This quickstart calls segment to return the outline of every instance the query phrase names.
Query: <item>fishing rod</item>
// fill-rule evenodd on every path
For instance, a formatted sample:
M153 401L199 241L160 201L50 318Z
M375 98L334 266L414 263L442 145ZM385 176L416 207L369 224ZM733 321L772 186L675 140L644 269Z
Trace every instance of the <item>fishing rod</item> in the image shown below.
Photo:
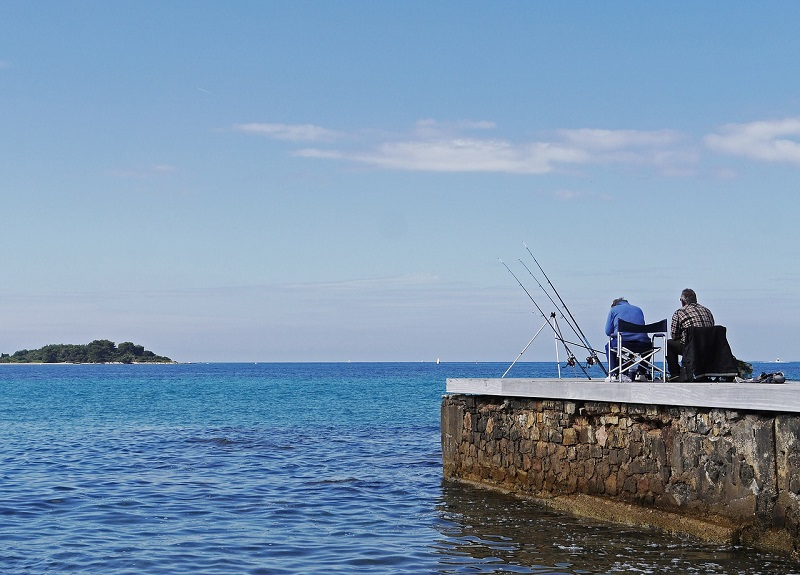
M591 353L591 359L599 365L606 376L608 373L602 361L598 358L597 353L591 345L564 301L547 275L524 241L523 245L530 255L545 278L553 292L560 301L563 308L568 314L577 330L576 333L583 341Z
M579 333L580 327L572 321L559 310L560 314L577 338L583 340L582 343L572 342L567 342L585 349L591 354L586 359L587 365L591 366L598 363L606 376L607 373L604 365L597 356L597 352L583 336ZM525 268L554 306L558 309L558 305L549 293L525 263L520 259L519 261Z
M544 319L545 318L550 324L550 318L555 317L555 313L551 313L549 317L537 303L527 289L509 267L501 259L500 261L523 289L537 309ZM565 341L559 327L559 330L551 324L551 328L554 332L556 336L560 341L565 342Z
M551 316L547 316L528 291L519 279L503 260L499 260L514 278L524 291L542 316L550 326L558 340L562 343L568 355L567 364L574 367L575 363L579 366L589 380L591 380L591 377L581 363L576 361L575 356L570 349L560 332L560 329L556 329L550 321L550 317L555 317L555 313L551 314Z
M520 258L520 262L536 282L553 305L558 309L558 306L549 293L524 262ZM581 336L578 332L577 326L572 323L568 317L566 317L559 309L559 313L576 336L581 340ZM590 352L596 351L588 345L588 342L578 343L568 342L585 349ZM589 362L591 366L593 360ZM590 360L593 358L586 358Z

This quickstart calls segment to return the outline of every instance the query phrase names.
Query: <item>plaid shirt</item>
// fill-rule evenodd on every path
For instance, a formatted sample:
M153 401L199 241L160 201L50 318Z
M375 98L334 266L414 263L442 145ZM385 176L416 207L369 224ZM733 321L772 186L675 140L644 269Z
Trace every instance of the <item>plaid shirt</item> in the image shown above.
M709 309L697 303L690 303L675 311L672 318L671 327L671 338L685 344L686 332L687 328L692 327L709 327L715 325L713 315Z

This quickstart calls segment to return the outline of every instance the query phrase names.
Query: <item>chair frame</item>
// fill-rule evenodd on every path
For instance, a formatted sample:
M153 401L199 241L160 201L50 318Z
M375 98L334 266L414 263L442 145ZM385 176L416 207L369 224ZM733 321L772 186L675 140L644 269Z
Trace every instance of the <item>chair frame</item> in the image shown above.
M620 319L617 327L618 333L609 337L609 345L608 370L610 378L620 379L622 374L634 368L644 367L648 373L650 381L667 381L667 364L666 357L668 333L667 319L646 325L633 324L624 320ZM651 349L644 351L638 351L627 348L623 345L623 339L620 332L633 333L645 333L650 335ZM617 353L618 366L612 370L611 365L611 353ZM611 343L616 337L617 349L612 348ZM656 346L656 340L660 338L664 341ZM657 361L660 354L661 362Z

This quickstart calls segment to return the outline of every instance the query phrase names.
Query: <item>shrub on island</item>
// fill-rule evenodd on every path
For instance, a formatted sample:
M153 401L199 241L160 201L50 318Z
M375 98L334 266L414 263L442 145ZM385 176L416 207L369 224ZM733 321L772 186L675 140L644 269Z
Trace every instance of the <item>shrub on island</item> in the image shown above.
M136 363L176 363L168 357L157 355L141 346L130 342L124 342L117 345L109 340L95 340L86 345L64 344L50 344L36 350L23 349L9 355L5 353L0 355L0 363L123 363L127 364Z

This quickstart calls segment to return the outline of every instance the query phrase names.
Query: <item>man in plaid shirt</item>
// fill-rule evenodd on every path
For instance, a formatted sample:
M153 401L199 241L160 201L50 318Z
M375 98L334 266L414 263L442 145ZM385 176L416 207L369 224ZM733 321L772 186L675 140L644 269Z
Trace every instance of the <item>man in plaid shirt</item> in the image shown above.
M678 357L683 355L687 327L710 327L715 325L713 315L709 309L697 303L697 298L694 290L686 288L680 294L681 307L673 315L671 325L671 338L667 342L667 358L670 380L677 380L680 375L680 366Z

